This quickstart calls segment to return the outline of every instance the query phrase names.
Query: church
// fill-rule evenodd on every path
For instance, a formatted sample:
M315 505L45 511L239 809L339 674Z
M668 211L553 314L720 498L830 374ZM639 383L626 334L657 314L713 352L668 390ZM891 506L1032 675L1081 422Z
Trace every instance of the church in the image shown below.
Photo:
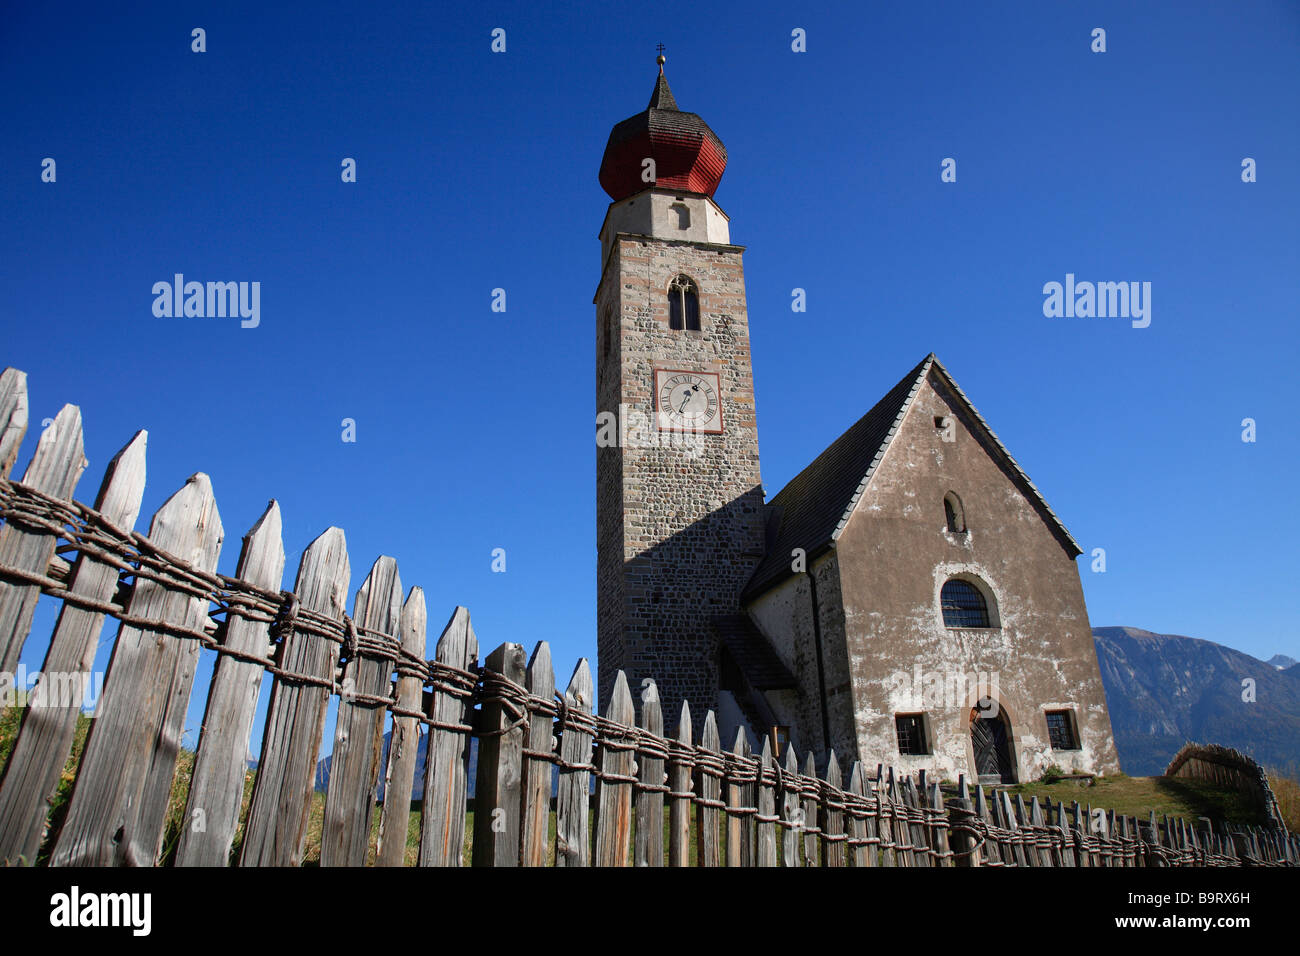
M688 702L697 737L706 712L715 711L726 747L742 728L756 748L768 736L779 748L852 762L993 782L1033 781L1048 767L1092 775L1117 772L1118 760L1076 560L1081 548L939 359L928 354L770 500L761 482L742 247L731 243L729 218L713 198L728 161L724 143L698 115L680 110L665 76L663 55L648 108L612 127L598 181L611 198L600 233L602 273L595 296L597 413L641 416L654 438L597 443L598 695L602 713L621 669L634 691L645 677L655 679L670 728Z

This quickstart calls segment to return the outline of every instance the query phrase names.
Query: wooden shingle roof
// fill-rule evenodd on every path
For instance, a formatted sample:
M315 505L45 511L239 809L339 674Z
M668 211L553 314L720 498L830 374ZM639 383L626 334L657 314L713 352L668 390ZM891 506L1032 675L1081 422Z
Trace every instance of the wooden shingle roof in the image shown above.
M615 202L625 199L652 186L710 196L714 194L727 164L727 149L708 124L697 114L680 110L663 72L658 75L647 109L615 125L607 142L599 173L599 183ZM654 179L650 183L644 179L646 159L654 159Z

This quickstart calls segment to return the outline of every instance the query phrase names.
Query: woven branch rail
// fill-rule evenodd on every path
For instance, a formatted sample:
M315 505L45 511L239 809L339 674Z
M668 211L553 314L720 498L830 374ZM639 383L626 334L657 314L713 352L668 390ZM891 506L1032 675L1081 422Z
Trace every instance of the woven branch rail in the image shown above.
M725 750L711 711L697 739L684 706L674 739L667 736L654 682L642 685L640 720L621 672L605 715L594 713L591 673L584 659L560 692L545 642L528 659L519 644L502 644L481 663L468 612L457 607L428 661L424 593L414 587L404 601L396 561L379 558L344 612L350 569L342 532L332 528L305 549L293 591L280 589L285 559L274 501L246 537L235 577L215 572L223 534L208 479L197 474L157 511L149 537L132 530L145 484L142 432L111 462L93 509L71 498L83 466L79 413L69 405L46 431L21 483L7 479L25 423L25 397L9 369L0 381L0 670L13 670L42 595L63 605L0 787L0 861L79 865L299 865L303 859L327 707L337 702L336 729L321 829L321 865L403 864L412 796L421 801L419 865L463 865L471 740L478 746L472 862L476 865L823 866L1288 866L1300 861L1300 840L1280 830L1195 828L1180 820L1139 820L1091 809L967 790L964 779L946 796L937 783L853 762L846 787L833 751L819 774L811 754L799 768L792 751L774 756L770 739L756 756L744 732ZM51 830L48 812L71 748L81 699L45 700L50 675L78 673L82 689L106 618L119 621L110 667L62 825ZM201 647L217 654L182 825L173 844L163 845L177 757ZM259 687L265 674L273 677L251 802L241 806ZM413 793L421 733L427 738L423 793ZM370 837L382 781L378 838ZM387 760L381 747L386 726L392 728ZM556 836L547 836L553 803Z

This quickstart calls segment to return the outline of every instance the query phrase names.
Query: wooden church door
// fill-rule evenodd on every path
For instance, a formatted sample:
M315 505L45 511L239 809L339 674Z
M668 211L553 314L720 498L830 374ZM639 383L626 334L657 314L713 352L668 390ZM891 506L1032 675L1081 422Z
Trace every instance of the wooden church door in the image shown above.
M977 773L982 784L1003 783L1014 783L1014 778L1011 765L1008 728L1003 714L989 715L982 712L988 708L975 707L971 712L971 736Z

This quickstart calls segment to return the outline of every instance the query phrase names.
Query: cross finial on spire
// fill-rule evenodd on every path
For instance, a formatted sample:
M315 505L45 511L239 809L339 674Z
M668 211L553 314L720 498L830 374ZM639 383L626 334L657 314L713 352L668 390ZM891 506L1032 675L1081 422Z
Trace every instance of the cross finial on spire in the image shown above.
M666 61L666 57L664 54L665 47L662 43L658 43L656 48L658 53L657 60L660 75L662 76L664 72L664 65Z

